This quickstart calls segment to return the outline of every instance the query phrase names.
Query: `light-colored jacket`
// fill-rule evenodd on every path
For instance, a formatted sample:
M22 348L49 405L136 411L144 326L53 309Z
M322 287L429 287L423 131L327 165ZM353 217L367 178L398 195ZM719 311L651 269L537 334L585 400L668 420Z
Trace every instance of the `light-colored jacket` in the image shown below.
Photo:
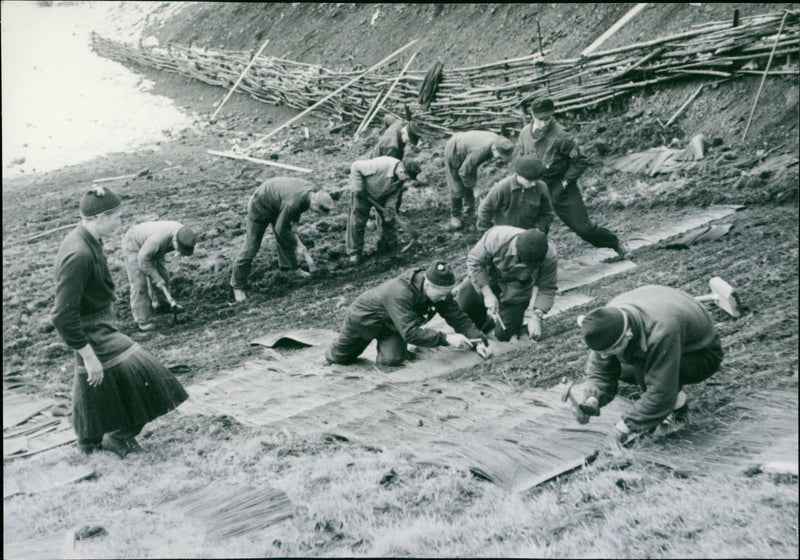
M402 187L402 182L395 175L395 170L400 161L396 158L388 156L382 156L366 160L360 160L353 163L351 167L350 184L353 193L365 193L379 201L383 199L394 191Z
M501 136L490 131L479 131L467 131L454 134L446 143L444 154L446 164L460 176L466 188L474 189L477 181L478 166L493 158L492 146Z
M125 234L123 247L126 252L137 252L137 260L140 270L145 273L156 288L163 288L164 282L154 266L155 262L164 258L166 254L175 249L175 237L182 224L176 221L151 221L138 224L130 228Z
M520 261L517 254L516 244L511 242L525 230L510 226L496 226L489 229L469 252L467 258L468 274L475 289L480 293L485 286L498 287L500 291L499 302L518 303L529 300L534 286L538 286L538 291L533 307L546 313L551 309L557 289L557 257L554 247L548 243L548 250L543 260L535 265L529 265Z

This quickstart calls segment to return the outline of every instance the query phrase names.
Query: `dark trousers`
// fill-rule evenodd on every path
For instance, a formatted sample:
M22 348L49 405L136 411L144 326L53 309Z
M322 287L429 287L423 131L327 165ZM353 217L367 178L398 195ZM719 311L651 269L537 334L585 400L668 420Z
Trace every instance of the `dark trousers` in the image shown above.
M353 363L363 352L372 340L358 333L348 325L347 319L344 324L337 338L326 351L326 359L332 363L343 364ZM376 337L377 341L377 356L376 360L377 364L392 366L400 365L406 356L407 344L399 333L385 327Z
M520 334L524 323L524 314L531 299L519 302L500 302L499 307L499 315L505 325L505 329L488 315L482 294L476 291L468 276L466 277L455 290L455 300L462 311L467 314L474 324L486 334L493 328L495 336L501 341L508 341L512 336ZM499 299L498 290L493 290Z
M570 184L566 187L562 186L560 181L548 181L548 185L554 212L568 228L575 232L581 238L595 247L616 249L619 245L619 239L613 232L592 222L589 217L581 194L577 184Z
M130 428L112 431L108 433L109 437L122 442L135 437L140 433L144 426L143 424ZM102 441L103 435L101 434L100 436L96 436L78 439L78 445L81 450L88 451L100 445Z
M682 354L680 358L679 375L679 386L700 383L719 370L724 355L718 334L710 347L694 352ZM621 369L620 380L632 384L637 384L644 389L645 362L628 363L621 362Z
M288 270L296 268L296 259L292 248L285 245L280 237L275 231L273 222L255 219L252 215L248 215L247 222L246 237L234 263L230 284L234 288L243 289L246 285L252 269L252 263L260 248L267 229L271 224L276 240L276 245L280 268Z
M346 251L348 255L360 255L363 250L365 229L372 205L364 195L359 193L351 193L351 208L346 230ZM377 214L376 221L379 232L378 252L389 251L397 246L397 234L395 221L386 222L381 219L380 214ZM376 201L381 205L394 204L399 208L399 202L395 202L391 196L383 200Z

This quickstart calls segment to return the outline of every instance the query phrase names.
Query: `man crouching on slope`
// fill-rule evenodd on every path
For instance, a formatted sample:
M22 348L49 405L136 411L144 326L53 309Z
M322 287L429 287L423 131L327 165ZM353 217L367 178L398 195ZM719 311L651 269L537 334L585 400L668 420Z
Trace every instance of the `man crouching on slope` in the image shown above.
M353 363L373 339L377 339L377 364L393 366L400 365L406 357L408 343L423 347L450 346L461 348L474 348L481 357L488 358L493 354L485 337L459 308L451 293L455 283L455 274L445 262L439 261L431 264L427 269L412 269L361 294L349 307L338 338L326 351L327 362L342 364ZM456 332L451 335L423 327L438 312Z
M719 370L723 355L720 337L716 332L710 315L702 304L685 292L665 286L647 285L618 295L605 306L592 310L580 322L584 340L590 350L586 368L587 378L571 390L576 404L575 413L579 422L585 423L589 416L598 416L600 408L610 402L617 394L619 380L637 384L642 390L642 396L614 427L612 436L623 444L634 434L654 429L674 411L683 408L687 400L682 386L701 382Z

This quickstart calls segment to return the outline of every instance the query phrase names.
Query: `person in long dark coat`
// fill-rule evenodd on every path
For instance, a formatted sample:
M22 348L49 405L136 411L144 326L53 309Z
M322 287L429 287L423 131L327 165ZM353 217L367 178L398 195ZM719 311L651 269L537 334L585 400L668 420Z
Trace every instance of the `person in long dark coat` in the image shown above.
M80 450L87 454L100 449L112 451L121 457L141 449L135 439L145 424L175 408L189 397L180 383L159 360L117 329L113 306L114 285L103 250L103 239L108 237L120 226L121 198L110 189L97 188L86 193L80 203L81 223L64 238L57 253L55 302L51 320L62 340L75 351L76 366L72 392L72 418Z

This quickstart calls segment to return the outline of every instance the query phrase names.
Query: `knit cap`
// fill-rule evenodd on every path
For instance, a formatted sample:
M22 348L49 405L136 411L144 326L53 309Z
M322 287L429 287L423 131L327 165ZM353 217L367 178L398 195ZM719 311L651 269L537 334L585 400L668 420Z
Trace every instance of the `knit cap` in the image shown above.
M528 264L532 264L537 263L544 259L548 250L548 245L546 235L538 229L532 228L520 233L516 238L516 244L517 254L520 260Z
M514 145L511 141L504 137L499 137L494 141L493 146L503 158L509 159L513 155L514 149Z
M535 118L545 118L552 115L555 111L555 107L553 101L549 98L544 97L542 98L538 98L533 101L531 105L531 110Z
M425 276L428 281L435 286L445 288L454 286L456 281L454 273L447 263L443 261L435 261L430 265L426 271Z
M545 166L540 159L534 156L524 156L516 159L514 163L515 172L527 180L535 180L541 178L546 170Z
M179 253L184 256L192 256L197 240L197 236L193 230L187 226L183 226L176 232L176 239Z
M104 213L111 212L120 208L122 203L120 197L108 187L95 187L84 194L80 203L80 215L84 218L94 217Z
M408 133L409 141L412 145L416 145L421 137L421 129L417 123L412 122L408 124L406 128Z
M581 324L581 328L586 345L593 350L602 352L618 344L622 337L627 326L627 317L619 308L606 306L594 309L585 316Z
M407 173L412 180L416 178L421 171L421 167L417 161L409 157L405 157L402 161L404 167Z

